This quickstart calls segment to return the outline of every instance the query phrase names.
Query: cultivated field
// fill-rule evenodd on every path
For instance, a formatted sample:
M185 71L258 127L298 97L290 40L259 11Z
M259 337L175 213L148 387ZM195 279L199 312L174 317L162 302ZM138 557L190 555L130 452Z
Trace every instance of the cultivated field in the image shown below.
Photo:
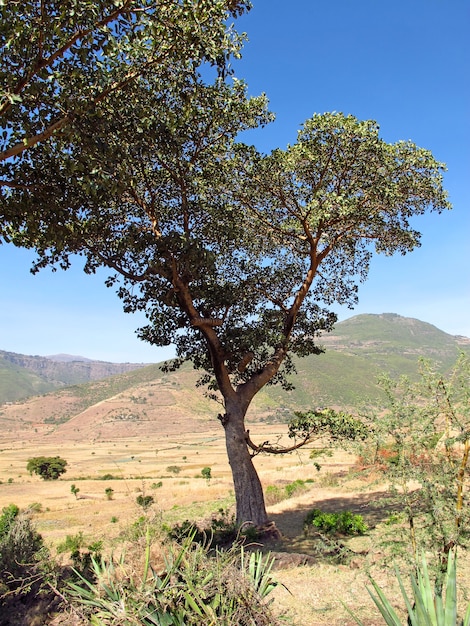
M179 521L207 519L221 508L228 511L233 505L230 471L226 458L222 427L200 432L200 424L195 433L162 432L159 437L132 438L103 441L48 441L43 438L17 443L9 441L0 445L0 508L14 502L23 509L37 503L42 506L40 512L34 514L35 525L55 554L57 546L68 536L81 532L89 542L103 540L106 550L116 549L119 536L144 512L135 501L139 494L153 496L155 502L148 513L160 523L173 524ZM303 518L314 507L332 511L346 509L363 515L372 530L385 514L375 504L384 487L350 476L349 471L356 458L340 451L321 461L321 472L317 471L306 450L282 458L278 456L257 456L255 462L265 487L272 485L283 486L298 479L313 480L302 493L269 507L270 514L284 538L269 548L277 555L276 578L282 584L274 592L276 607L287 613L291 624L302 626L328 625L353 625L342 603L354 608L368 626L381 624L365 587L367 580L366 569L371 567L375 578L386 586L387 594L395 598L397 606L401 606L400 595L389 573L380 564L380 551L374 543L374 530L366 537L351 538L345 542L357 555L341 565L315 554L312 539L303 535ZM58 480L46 482L25 472L28 458L39 455L50 456L60 455L68 461L67 473ZM282 426L257 424L257 441L276 440L284 430ZM205 467L210 467L212 479L206 481L200 472ZM112 501L106 498L105 488L114 489ZM79 489L76 498L70 490L72 484ZM102 480L107 473L114 478Z

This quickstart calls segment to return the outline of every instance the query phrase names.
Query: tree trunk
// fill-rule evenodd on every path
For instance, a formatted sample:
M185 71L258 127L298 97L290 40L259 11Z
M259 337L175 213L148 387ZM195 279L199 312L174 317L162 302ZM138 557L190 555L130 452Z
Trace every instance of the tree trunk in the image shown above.
M239 401L232 401L226 404L226 416L224 422L227 453L232 472L236 502L236 517L238 525L248 521L256 526L264 526L269 523L265 505L263 492L260 480L246 444L245 427L245 411Z

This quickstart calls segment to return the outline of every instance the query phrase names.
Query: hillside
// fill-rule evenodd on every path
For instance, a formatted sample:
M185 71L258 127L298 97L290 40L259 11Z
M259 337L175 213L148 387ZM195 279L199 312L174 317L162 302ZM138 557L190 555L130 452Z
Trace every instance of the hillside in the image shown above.
M0 403L16 401L71 385L93 381L120 374L143 367L145 364L120 364L98 361L67 355L56 355L48 357L23 355L0 350Z
M168 433L195 431L206 428L209 421L213 424L221 406L205 398L203 389L194 387L198 376L189 363L178 371L163 374L159 365L151 365L101 380L67 387L47 394L3 405L0 411L0 428L3 440L43 437L53 440L103 439L150 436L162 431L162 423ZM320 339L327 352L318 356L310 356L297 362L297 373L292 379L296 389L287 393L278 387L268 387L258 394L249 412L250 421L287 421L292 412L325 405L345 407L358 406L366 397L378 402L382 395L375 382L379 372L387 372L394 376L404 374L416 376L419 356L431 358L444 370L450 367L461 349L470 351L470 341L465 338L456 338L427 323L393 314L359 315L338 324L334 332Z

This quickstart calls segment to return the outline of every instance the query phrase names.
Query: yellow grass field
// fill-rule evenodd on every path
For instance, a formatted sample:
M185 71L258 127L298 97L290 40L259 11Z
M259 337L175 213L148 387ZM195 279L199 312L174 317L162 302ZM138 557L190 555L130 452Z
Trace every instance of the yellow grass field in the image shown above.
M159 437L117 439L113 441L64 441L41 438L17 443L10 440L0 444L0 508L13 503L23 509L35 504L41 509L33 515L34 523L55 555L57 546L68 536L82 532L88 542L102 540L109 550L119 535L144 513L136 501L138 494L151 495L154 499L150 514L169 525L186 519L197 520L208 517L220 507L226 509L233 505L231 475L225 452L223 429L215 423L215 428L191 433L162 432ZM355 623L344 609L343 602L355 609L368 626L382 624L366 590L366 560L361 554L349 563L338 565L311 555L311 540L303 535L303 520L307 512L315 507L331 510L347 509L362 513L372 527L377 520L369 504L377 498L377 489L357 480L344 480L354 460L354 456L339 452L321 462L322 468L319 473L309 458L309 450L287 456L257 456L255 462L264 486L274 485L283 486L298 479L314 481L299 495L269 507L269 513L284 537L283 541L272 548L279 561L275 574L280 584L273 594L276 608L288 615L288 623L300 626L351 626ZM45 481L25 471L29 457L42 456L62 456L68 461L67 471L59 480ZM255 439L275 441L286 430L281 426L257 424ZM399 593L388 571L375 567L373 575L387 586L387 592L401 606ZM350 540L350 548L359 551L371 548L370 539L361 537ZM200 472L205 467L211 467L211 480L205 480ZM114 490L112 500L107 499L105 489L110 487ZM72 483L79 489L76 498L71 491ZM102 480L105 474L111 474L114 479Z

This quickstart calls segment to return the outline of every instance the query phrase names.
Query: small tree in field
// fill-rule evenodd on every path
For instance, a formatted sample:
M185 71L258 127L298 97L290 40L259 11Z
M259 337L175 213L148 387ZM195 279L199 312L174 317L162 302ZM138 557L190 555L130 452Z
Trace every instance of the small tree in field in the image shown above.
M60 476L66 472L67 461L58 456L54 457L46 457L42 456L40 457L33 457L28 460L26 469L31 475L34 473L38 475L45 480L57 480Z
M73 484L72 484L70 488L71 493L78 499L78 494L80 491L80 489L75 486L77 485Z

